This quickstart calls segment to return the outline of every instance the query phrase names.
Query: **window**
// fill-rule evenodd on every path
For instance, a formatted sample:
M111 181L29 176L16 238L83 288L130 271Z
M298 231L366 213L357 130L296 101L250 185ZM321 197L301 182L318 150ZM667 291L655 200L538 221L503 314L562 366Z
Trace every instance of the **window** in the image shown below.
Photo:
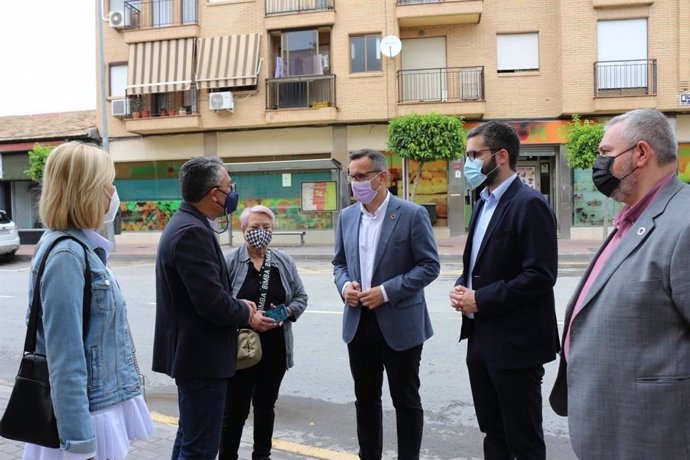
M128 69L127 64L114 64L110 66L110 74L109 97L124 97L126 93L125 90L127 82L127 71Z
M633 19L631 20L613 20L601 21L597 22L598 42L598 60L596 67L597 89L606 91L616 89L646 88L648 84L648 79L652 77L651 70L647 61L647 19Z
M305 30L288 31L273 35L272 42L275 57L274 78L280 78L305 75L322 75L330 73L330 28Z
M538 33L521 33L519 34L501 34L497 35L497 71L500 73L509 73L525 71L535 71L539 70L539 50Z
M372 34L370 35L352 36L350 40L351 56L351 73L381 71L381 54L379 48L381 41L381 34Z

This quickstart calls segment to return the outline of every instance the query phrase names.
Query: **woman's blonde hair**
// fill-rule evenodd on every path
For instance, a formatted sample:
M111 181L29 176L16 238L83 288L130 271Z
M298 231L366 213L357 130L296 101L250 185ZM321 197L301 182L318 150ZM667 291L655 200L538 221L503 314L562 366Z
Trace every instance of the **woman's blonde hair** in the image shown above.
M58 146L49 154L44 169L39 211L42 222L46 227L58 230L65 230L69 228L94 229L101 227L106 210L103 197L106 186L114 181L115 171L113 162L109 154L97 147L77 142L68 142Z

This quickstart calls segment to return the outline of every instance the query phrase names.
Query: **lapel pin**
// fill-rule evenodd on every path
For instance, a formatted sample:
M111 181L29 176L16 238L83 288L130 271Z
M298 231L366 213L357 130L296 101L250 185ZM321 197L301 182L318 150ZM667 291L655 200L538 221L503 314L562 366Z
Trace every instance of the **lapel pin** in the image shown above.
M395 214L391 214L390 217L391 220L395 220L396 219L396 215Z
M646 232L646 228L644 227L640 227L637 231L637 235L640 236L641 236Z

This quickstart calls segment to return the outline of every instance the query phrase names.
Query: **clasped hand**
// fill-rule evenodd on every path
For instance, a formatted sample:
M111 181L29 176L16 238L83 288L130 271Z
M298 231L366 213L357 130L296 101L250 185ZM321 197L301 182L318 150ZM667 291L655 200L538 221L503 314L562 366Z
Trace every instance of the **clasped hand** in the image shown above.
M375 309L385 302L384 296L380 286L373 287L362 292L361 290L361 286L357 281L352 282L345 288L344 293L345 302L352 307L356 307L360 304L364 307L371 309Z
M449 295L451 306L455 310L464 314L472 314L478 312L475 296L475 291L466 287L457 285L451 290Z

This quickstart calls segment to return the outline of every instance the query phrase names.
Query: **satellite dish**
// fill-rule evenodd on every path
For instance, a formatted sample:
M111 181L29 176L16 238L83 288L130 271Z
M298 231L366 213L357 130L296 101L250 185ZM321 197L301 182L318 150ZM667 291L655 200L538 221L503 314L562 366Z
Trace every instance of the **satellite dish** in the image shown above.
M379 45L379 49L382 54L390 58L397 56L400 52L402 48L402 44L400 40L397 36L393 35L389 35L384 37Z

